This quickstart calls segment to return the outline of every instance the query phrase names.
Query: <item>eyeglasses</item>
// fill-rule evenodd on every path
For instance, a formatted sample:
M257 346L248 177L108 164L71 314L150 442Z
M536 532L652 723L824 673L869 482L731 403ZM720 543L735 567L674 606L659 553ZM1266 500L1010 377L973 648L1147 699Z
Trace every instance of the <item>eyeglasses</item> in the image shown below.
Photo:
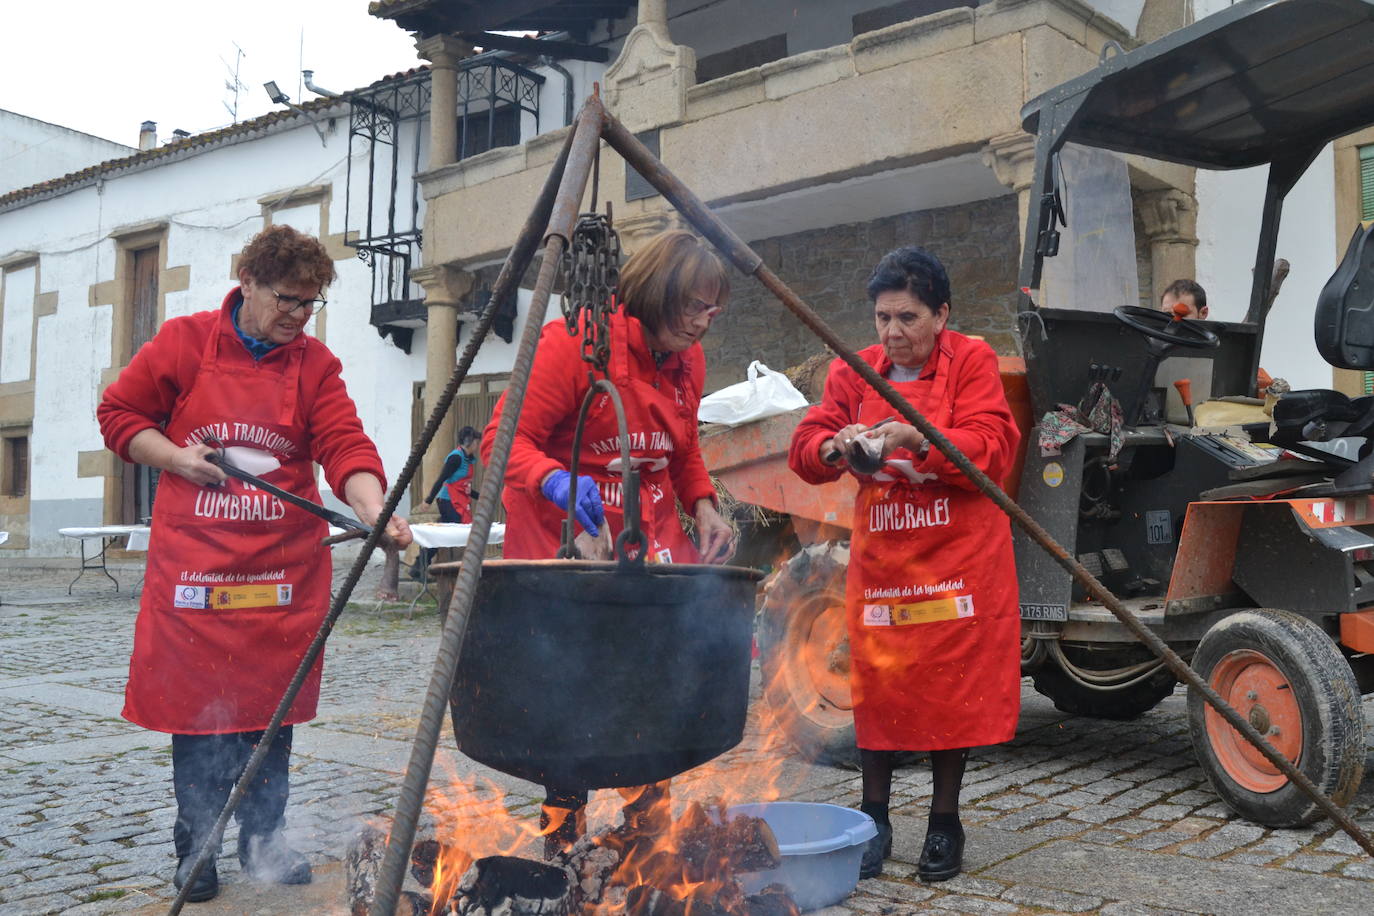
M687 302L684 308L685 316L694 318L704 314L712 318L723 311L723 307L713 302L692 297Z
M327 305L327 300L320 298L303 298L281 294L269 286L269 290L273 293L276 299L278 311L282 313L291 313L303 307L307 310L307 315L320 311Z

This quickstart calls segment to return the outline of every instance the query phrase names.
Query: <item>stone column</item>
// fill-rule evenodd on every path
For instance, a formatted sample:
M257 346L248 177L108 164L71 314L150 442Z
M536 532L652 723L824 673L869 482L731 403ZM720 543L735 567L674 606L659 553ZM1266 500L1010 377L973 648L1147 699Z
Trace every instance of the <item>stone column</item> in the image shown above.
M454 163L458 158L457 78L459 61L473 54L473 46L451 35L437 35L415 42L420 56L431 61L430 146L428 165L430 170ZM435 402L455 367L458 332L457 308L459 299L466 291L455 292L451 274L463 273L444 266L416 269L410 276L426 290L425 302L427 306L425 415L432 413ZM433 444L423 459L423 480L426 487L431 486L455 440L454 418L450 412L440 425Z
M1139 192L1136 196L1136 204L1151 252L1151 275L1152 305L1158 305L1164 290L1173 280L1184 278L1193 279L1196 271L1197 223L1197 203L1193 195L1175 188Z
M1016 230L1020 239L1020 245L1024 247L1026 223L1028 217L1035 162L1035 137L1020 131L991 137L982 154L984 164L993 170L996 179L1016 193L1018 202L1018 221Z
M425 416L429 416L456 366L457 330L457 311L460 301L473 287L475 279L473 274L448 265L419 267L411 272L411 279L424 287L427 313ZM427 490L438 476L447 455L454 447L456 434L454 414L451 409L443 419L429 448L423 458L423 484Z

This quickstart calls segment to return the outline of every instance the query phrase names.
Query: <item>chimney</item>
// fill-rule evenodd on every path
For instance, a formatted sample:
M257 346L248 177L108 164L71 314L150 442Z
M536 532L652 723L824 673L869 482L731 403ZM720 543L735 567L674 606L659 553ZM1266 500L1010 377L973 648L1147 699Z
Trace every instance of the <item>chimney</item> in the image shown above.
M144 121L141 125L139 135L139 149L142 151L154 149L157 143L156 127L156 122L152 121Z

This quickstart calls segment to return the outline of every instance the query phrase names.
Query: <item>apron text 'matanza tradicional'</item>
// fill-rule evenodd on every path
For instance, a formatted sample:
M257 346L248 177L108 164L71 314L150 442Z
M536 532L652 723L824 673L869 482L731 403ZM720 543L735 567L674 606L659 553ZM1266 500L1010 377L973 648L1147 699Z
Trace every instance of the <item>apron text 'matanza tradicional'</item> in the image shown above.
M265 729L328 609L330 574L329 551L318 544L327 530L324 522L234 478L216 487L202 487L170 472L161 476L155 504L149 555L123 716L142 727L171 733L206 734ZM241 445L270 451L282 464L267 476L272 483L318 503L307 425L296 402L304 347L290 347L278 357L287 361L284 373L220 360L220 348L235 344L216 327L209 336L195 381L173 410L164 435L180 448L212 437L226 446ZM307 721L315 716L322 658L316 662L285 719L285 725Z
M920 470L922 462L900 449L875 476L861 476L855 508L847 589L847 603L857 744L871 750L938 750L1000 743L1013 737L1019 711L1020 675L1019 611L1009 521L994 503L960 478L957 484ZM957 382L951 380L953 359L947 347L937 349L921 378L892 386L938 427L948 429L953 421ZM855 422L873 424L892 414L892 407L866 385ZM995 435L1010 438L995 451L1013 456L1017 433L1006 410L1006 424ZM996 373L996 360L988 349L987 370Z

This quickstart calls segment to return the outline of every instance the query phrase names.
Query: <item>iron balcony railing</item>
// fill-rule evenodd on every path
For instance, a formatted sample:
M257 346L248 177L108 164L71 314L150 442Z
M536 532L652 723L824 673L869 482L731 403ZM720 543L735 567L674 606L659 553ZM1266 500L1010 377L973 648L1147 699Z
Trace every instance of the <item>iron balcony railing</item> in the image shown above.
M408 353L414 329L424 324L425 314L422 294L410 273L421 264L423 204L416 176L428 153L432 74L426 70L378 83L350 94L351 108L345 206L347 243L371 269L371 323ZM497 56L481 55L462 62L457 76L457 148L460 159L521 142L524 115L532 117L534 134L539 131L539 92L544 76Z

